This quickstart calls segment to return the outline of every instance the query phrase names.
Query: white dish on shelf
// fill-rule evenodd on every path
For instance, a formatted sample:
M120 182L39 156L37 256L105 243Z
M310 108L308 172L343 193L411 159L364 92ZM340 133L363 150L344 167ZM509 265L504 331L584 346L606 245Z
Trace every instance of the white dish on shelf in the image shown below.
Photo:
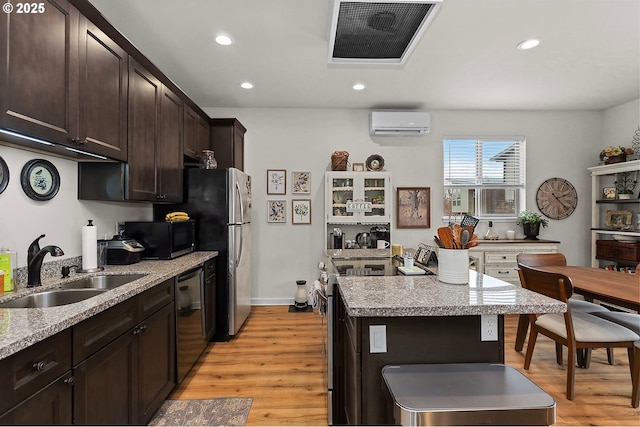
M640 236L633 236L617 234L613 235L614 240L622 242L639 242L640 240Z

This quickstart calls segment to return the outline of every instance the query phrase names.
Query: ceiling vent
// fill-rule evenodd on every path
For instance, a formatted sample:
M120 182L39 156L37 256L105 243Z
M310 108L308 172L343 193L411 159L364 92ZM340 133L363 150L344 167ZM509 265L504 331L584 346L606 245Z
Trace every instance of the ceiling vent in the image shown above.
M440 7L443 0L404 0L370 1L334 0L329 46L329 63L338 64L403 64L406 60Z

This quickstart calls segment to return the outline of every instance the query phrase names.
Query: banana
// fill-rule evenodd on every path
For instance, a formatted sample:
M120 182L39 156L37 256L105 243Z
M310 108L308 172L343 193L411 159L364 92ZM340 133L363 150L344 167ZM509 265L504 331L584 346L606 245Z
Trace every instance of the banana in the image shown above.
M173 212L166 214L165 219L167 221L185 221L190 219L189 215L185 212Z

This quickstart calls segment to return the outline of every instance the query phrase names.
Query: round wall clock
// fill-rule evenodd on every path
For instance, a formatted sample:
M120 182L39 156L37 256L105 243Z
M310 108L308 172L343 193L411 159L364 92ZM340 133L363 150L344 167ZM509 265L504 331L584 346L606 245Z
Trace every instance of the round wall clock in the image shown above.
M543 182L537 190L536 198L538 209L547 217L558 220L566 218L573 213L577 205L577 193L573 185L567 180L560 178L550 178Z
M0 159L0 193L4 192L8 184L10 175L9 174L9 170L7 164L1 156Z
M22 169L21 174L21 185L26 195L34 200L43 201L52 199L58 192L60 185L60 176L55 166L49 161L41 159L35 159L26 163Z

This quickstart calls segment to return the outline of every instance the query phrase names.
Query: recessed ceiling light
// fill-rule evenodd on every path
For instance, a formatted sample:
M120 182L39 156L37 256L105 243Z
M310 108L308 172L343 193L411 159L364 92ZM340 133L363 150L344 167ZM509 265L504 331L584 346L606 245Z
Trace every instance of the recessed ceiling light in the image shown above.
M361 83L357 83L352 86L352 87L354 90L359 91L365 89L365 85Z
M243 82L239 85L244 89L251 89L253 88L253 84L249 82Z
M538 39L528 39L518 44L517 48L521 50L525 50L534 48L540 44L540 40Z
M225 35L219 35L215 37L216 44L217 43L224 46L232 44L232 40L229 36Z

